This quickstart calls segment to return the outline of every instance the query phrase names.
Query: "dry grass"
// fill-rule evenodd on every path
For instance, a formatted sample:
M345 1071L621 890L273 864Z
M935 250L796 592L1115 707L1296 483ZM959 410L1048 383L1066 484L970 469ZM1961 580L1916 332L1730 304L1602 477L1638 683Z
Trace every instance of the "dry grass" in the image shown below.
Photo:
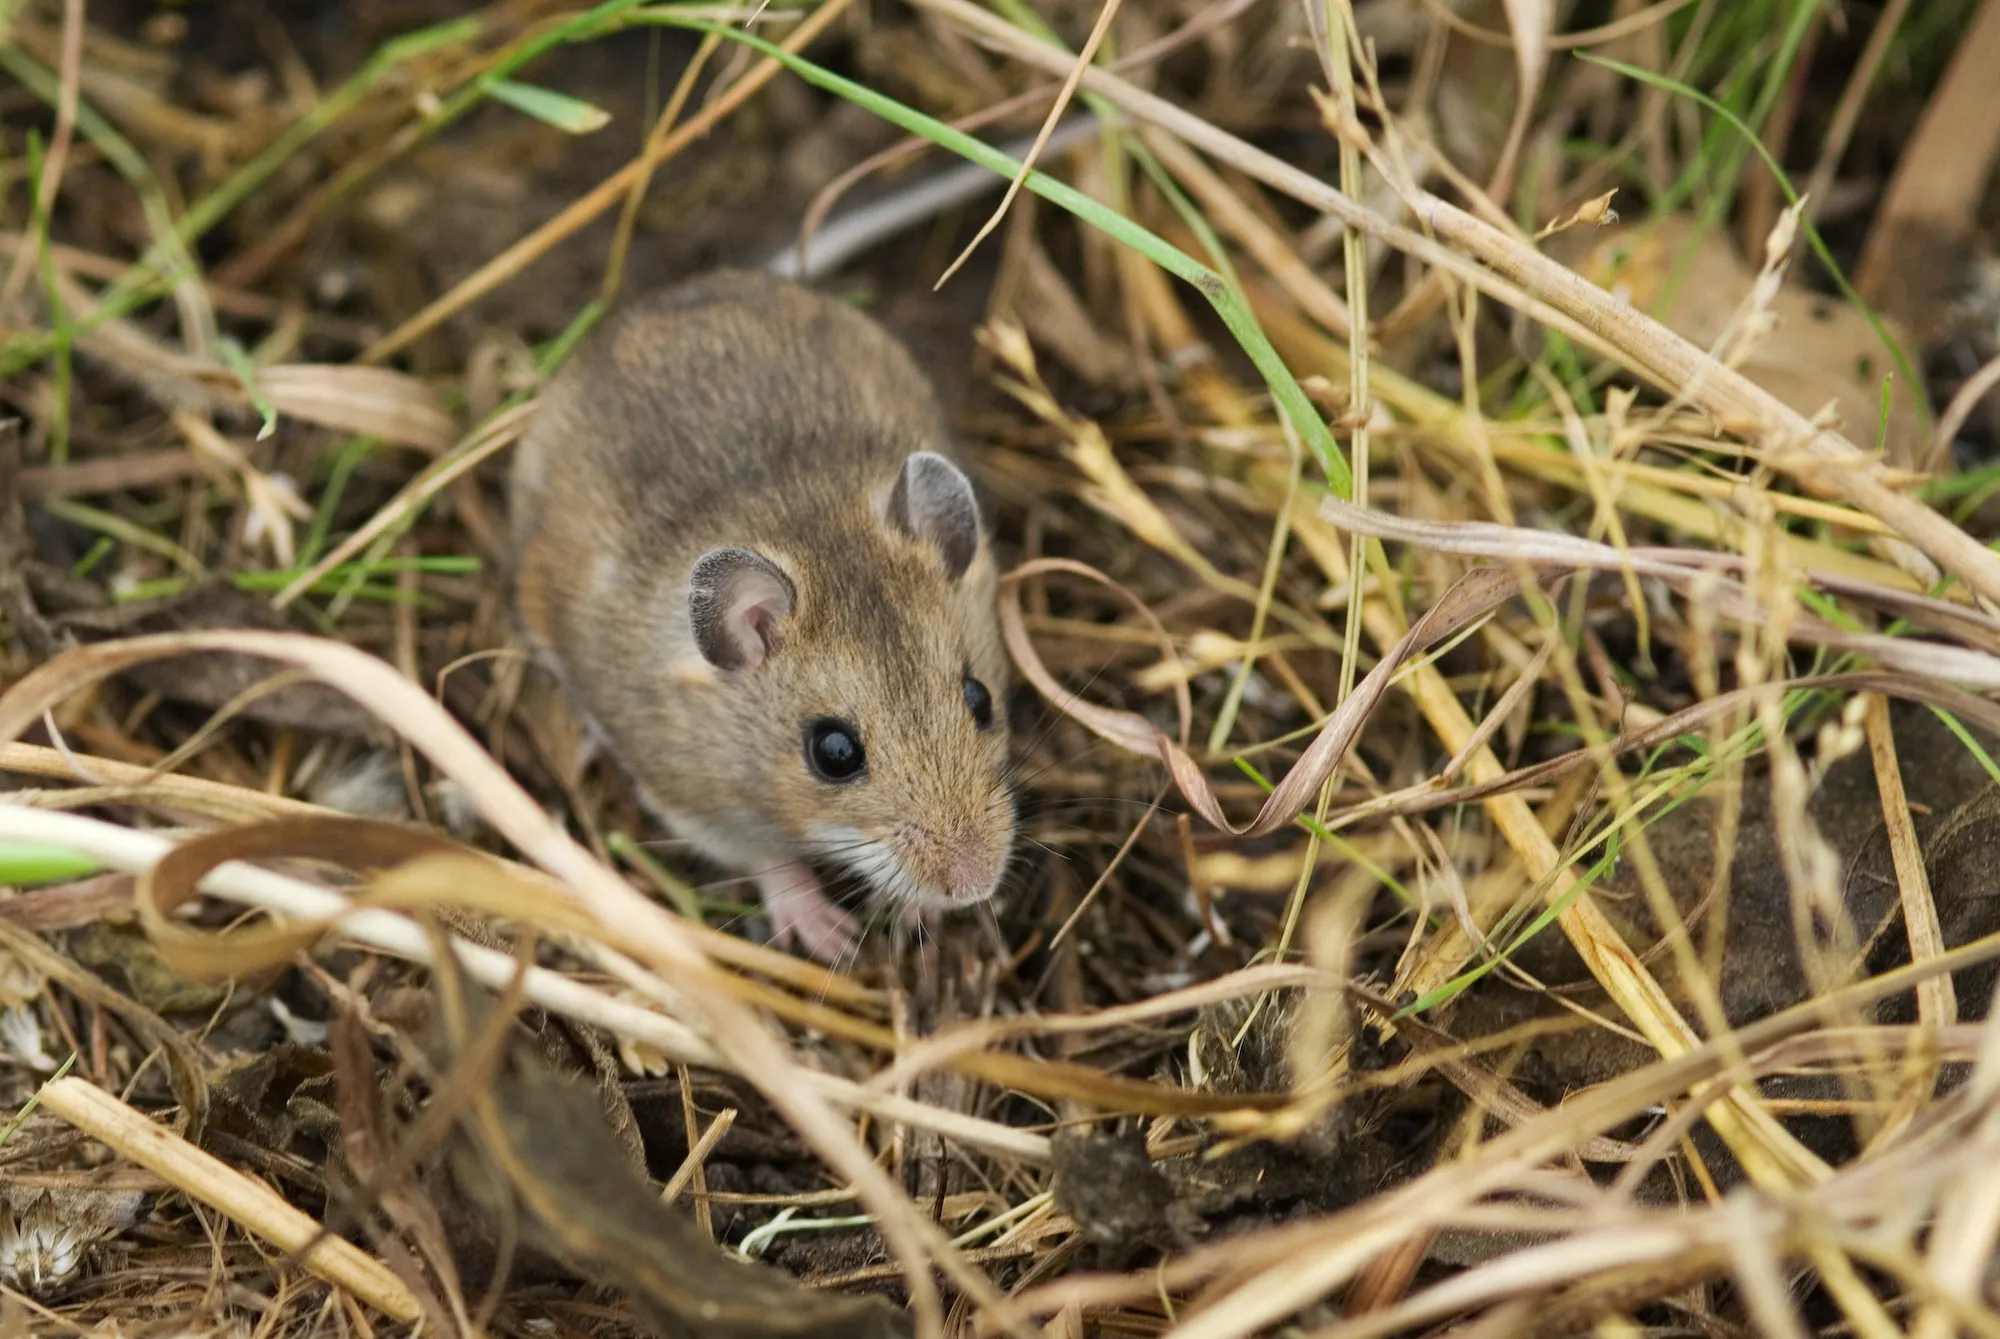
M827 3L759 18L769 50L684 31L746 11L506 0L409 34L359 4L298 25L249 3L173 9L35 0L2 5L1 356L19 436L0 435L0 861L0 1097L41 1100L0 1143L0 1331L122 1334L629 1333L649 1325L745 1334L894 1333L881 1293L925 1335L1630 1334L1999 1334L2000 1046L1984 1021L1996 977L2000 588L1981 471L1925 475L1990 439L1997 360L1951 285L1864 284L1915 346L1804 344L1806 253L1878 256L1915 207L1939 237L1980 236L1976 181L1920 191L1895 151L1928 105L2000 143L2000 111L1949 52L2000 4L1885 5L1872 35L1807 4L1111 4ZM988 235L986 203L898 239L842 275L925 355L998 502L1009 563L999 617L1027 683L1020 740L1029 838L1000 905L919 944L874 934L854 970L834 974L743 939L739 896L657 841L614 771L577 764L573 726L507 635L500 458L533 411L533 389L618 292L779 245L872 164L908 158L885 125L797 82L797 52L941 123L1043 135L1072 100L1100 118L1097 137L1024 168ZM1672 298L1671 258L1597 273L1608 187L1629 223L1657 204L1692 248L1739 245L1699 320ZM708 1255L715 1240L805 1278L818 1300ZM1935 425L1909 373L1955 360L1948 407ZM1731 118L1814 188L1794 204ZM556 1068L594 1080L582 1119L557 1099ZM522 1249L568 1265L509 1275Z

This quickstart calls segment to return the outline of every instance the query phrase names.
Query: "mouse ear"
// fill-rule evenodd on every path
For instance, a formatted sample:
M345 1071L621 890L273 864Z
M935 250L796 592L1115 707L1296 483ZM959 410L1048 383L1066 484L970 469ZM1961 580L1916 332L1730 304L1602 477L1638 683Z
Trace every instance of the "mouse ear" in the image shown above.
M892 492L889 507L890 520L906 533L935 547L943 560L947 576L954 581L964 574L977 553L980 531L979 513L971 482L955 463L934 451L919 451L909 456Z
M784 573L768 559L748 549L734 547L711 550L693 565L689 598L691 628L702 655L721 670L755 671L778 646L781 622L794 606L794 588Z

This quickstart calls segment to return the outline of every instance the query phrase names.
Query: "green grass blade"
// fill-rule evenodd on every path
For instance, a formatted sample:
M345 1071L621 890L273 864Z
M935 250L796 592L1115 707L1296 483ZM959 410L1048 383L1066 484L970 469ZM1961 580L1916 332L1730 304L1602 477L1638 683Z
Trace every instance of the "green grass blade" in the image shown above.
M497 100L533 118L571 135L585 135L600 129L610 121L610 113L595 105L550 89L505 79L495 79L486 84L486 91Z
M217 343L217 351L223 362L236 377L259 417L261 424L255 440L264 441L275 433L278 417L277 409L262 392L258 383L256 370L248 354L236 339L224 336Z
M41 1091L39 1088L24 1104L4 1128L0 1128L0 1146L4 1146L15 1134L39 1106ZM74 1066L79 1053L72 1051L46 1082L52 1083L65 1077Z
M27 885L67 881L96 873L102 867L98 861L85 853L58 844L29 840L0 841L0 885L17 887Z

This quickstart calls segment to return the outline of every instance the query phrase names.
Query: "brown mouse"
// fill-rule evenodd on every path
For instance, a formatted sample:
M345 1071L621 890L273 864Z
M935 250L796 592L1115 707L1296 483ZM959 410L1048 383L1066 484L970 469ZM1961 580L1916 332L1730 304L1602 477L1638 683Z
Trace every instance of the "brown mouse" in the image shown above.
M813 864L860 882L874 899L910 915L978 904L994 894L1008 863L1017 821L1000 699L1008 672L994 613L997 572L974 486L953 458L949 432L932 389L901 344L858 309L765 274L725 270L634 301L606 320L550 382L515 458L511 493L515 602L523 629L604 746L636 781L648 806L700 854L754 879L779 941L833 962L856 947L858 925L820 886Z

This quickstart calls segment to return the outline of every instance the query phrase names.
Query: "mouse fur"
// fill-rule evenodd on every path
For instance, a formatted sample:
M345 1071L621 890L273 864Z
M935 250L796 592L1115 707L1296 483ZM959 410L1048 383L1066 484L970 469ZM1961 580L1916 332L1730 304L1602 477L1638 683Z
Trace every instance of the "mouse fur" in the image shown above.
M775 934L828 962L852 950L859 931L809 872L814 864L863 883L875 899L917 914L976 904L991 896L1003 875L1016 831L1002 703L1008 672L993 610L997 575L983 508L959 464L934 391L903 347L864 313L824 295L753 271L723 271L631 301L595 330L548 385L515 457L511 491L514 602L522 631L656 814L703 855L757 882ZM813 759L849 761L834 739L809 757L809 740L832 722L852 726L864 760L856 776L832 781Z

